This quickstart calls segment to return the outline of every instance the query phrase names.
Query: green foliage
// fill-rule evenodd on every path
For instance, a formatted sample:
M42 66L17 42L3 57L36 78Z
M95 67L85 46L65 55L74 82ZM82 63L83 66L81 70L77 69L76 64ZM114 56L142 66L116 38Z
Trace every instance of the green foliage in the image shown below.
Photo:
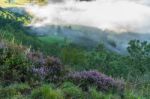
M3 19L3 20L0 21L1 25L4 21L7 22L11 20L18 22L18 23L22 23L26 25L30 23L31 16L28 15L26 14L26 15L22 15L17 13L14 13L8 10L10 10L2 9L2 8L0 8L0 19ZM17 24L14 24L14 25L17 25ZM5 20L4 19L5 19ZM7 20L7 21L6 21Z
M23 95L27 94L30 89L29 85L21 83L19 84L14 84L4 87L0 88L0 97L5 99L8 98L16 97L16 98L17 99L19 99L17 97L22 97L22 95Z
M68 46L64 48L63 48L61 52L61 58L64 63L72 65L80 65L80 66L85 64L86 61L85 60L86 58L83 50L81 49L75 48Z
M131 91L126 91L126 93L124 97L126 99L145 99L143 96L143 98Z
M133 67L130 69L134 70L130 73L132 73L132 75L139 73L140 74L144 74L145 72L149 72L150 68L150 63L149 65L150 57L150 43L145 42L147 41L141 42L138 40L133 40L129 42L129 47L127 48L130 55L128 58L129 58L129 66Z
M139 99L137 98L142 99L149 99L150 97L150 83L149 72L147 75L147 73L143 75L135 78L130 78L135 81L131 81L129 82L128 80L126 88L124 95L125 93L125 97L135 97L132 99Z
M127 47L128 51L132 57L137 57L138 58L142 57L146 57L150 56L150 44L146 41L141 42L138 40L132 40L129 42L129 46L128 49Z
M76 87L73 83L67 82L66 82L61 86L63 87L61 87L63 92L64 92L66 98L69 99L69 98L74 99L83 99L84 94L81 89L77 86Z
M48 85L44 85L40 87L33 90L31 96L32 99L64 99L63 93L58 89L52 89L52 87Z
M102 93L97 91L95 88L90 88L89 94L90 92L90 98L88 99L104 99L104 97Z
M92 87L91 89L90 87L89 94L88 96L90 96L86 99L120 99L122 98L118 95L113 94L109 93L105 94L107 93L103 93L101 92L96 90L96 88ZM126 99L126 98L125 97L125 99Z
M26 24L30 23L30 19L31 17L29 16L21 15L8 11L4 9L0 8L0 37L2 37L4 39L11 41L13 37L16 41L16 42L20 44L21 42L24 45L29 46L33 46L31 47L35 49L36 50L41 50L45 52L49 52L48 51L46 48L45 50L45 46L48 46L49 48L48 44L43 42L37 38L33 36L28 33L29 28L22 26L25 24Z
M149 77L150 67L150 43L144 41L134 40L130 41L127 49L129 53L128 55L119 55L106 49L102 43L97 47L91 50L77 45L66 42L61 38L37 37L28 34L28 28L26 28L22 25L28 24L30 21L30 16L16 14L4 9L0 8L0 98L8 99L21 99L25 98L42 99L78 99L118 99L122 98L127 99L150 99L150 84L149 86L150 81ZM111 75L113 79L113 77L121 77L125 79L127 83L126 90L122 92L121 96L119 95L115 95L114 93L106 93L96 90L96 88L91 88L88 90L80 90L83 88L80 88L83 82L79 82L79 79L85 78L84 86L85 84L89 88L88 82L89 82L93 85L90 80L96 80L96 84L100 83L100 79L97 79L94 74L90 76L86 75L79 75L76 80L79 86L75 86L74 84L68 82L64 82L64 80L58 80L65 78L68 72L63 64L61 64L58 58L49 57L49 55L57 56L62 60L65 65L69 66L69 68L83 72L82 70L91 70L95 69L102 72L107 75ZM23 45L32 46L33 50L41 50L44 54L38 53L40 52L34 53L28 51L31 50ZM55 89L48 85L41 85L42 83L49 82L53 82L53 79L59 83L54 83ZM107 77L102 84L106 85L109 83ZM110 44L115 47L116 45L114 41L109 41ZM106 86L109 92L112 90ZM91 79L87 81L86 77ZM39 77L42 79L35 79ZM27 57L28 54L31 57ZM16 82L18 84L12 84ZM27 84L31 84L30 86ZM51 39L51 41L48 40Z
M4 43L0 43L0 45L2 45L0 49L1 56L0 57L0 82L9 83L17 81L19 82L23 82L29 78L28 76L27 78L27 76L29 72L27 71L30 66L30 62L29 64L25 54L27 50L27 48L23 47L20 45L20 46L16 44L13 43L15 42L10 43L2 42Z

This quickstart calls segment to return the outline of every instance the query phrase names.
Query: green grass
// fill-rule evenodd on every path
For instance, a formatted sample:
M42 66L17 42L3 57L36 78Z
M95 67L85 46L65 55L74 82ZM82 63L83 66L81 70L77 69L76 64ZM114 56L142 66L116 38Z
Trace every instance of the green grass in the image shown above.
M50 47L47 44L47 43L41 41L41 40L34 36L29 34L27 30L29 29L23 26L26 24L29 24L31 20L30 21L31 17L27 15L22 15L14 13L4 9L0 9L0 36L5 39L9 41L10 41L14 38L16 42L20 44L21 42L23 45L30 46L35 49L37 50L41 50L45 52L48 52L48 50L44 48L45 46Z
M38 39L49 44L60 43L60 44L64 44L66 40L64 39L66 38L55 36L40 36L42 37L38 37Z

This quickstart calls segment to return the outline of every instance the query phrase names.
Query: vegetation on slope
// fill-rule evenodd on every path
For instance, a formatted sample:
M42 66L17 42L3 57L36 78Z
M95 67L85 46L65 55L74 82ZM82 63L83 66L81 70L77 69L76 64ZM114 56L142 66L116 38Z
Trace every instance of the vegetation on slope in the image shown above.
M150 68L149 64L150 58L150 44L146 42L141 42L137 40L130 41L128 48L129 55L123 56L109 51L101 44L97 47L92 50L87 50L83 47L73 44L64 44L52 43L46 42L32 35L29 35L26 29L23 25L27 21L29 21L28 17L19 15L0 8L0 55L0 97L3 99L11 98L20 99L70 99L118 99L150 99L150 78ZM50 56L51 55L57 56L58 58ZM32 45L32 49L28 47Z

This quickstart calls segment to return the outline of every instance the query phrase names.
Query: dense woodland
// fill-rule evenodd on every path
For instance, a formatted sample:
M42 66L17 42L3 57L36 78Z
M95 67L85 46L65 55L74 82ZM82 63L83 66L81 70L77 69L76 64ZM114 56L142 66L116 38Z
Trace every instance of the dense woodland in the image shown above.
M147 41L131 40L128 45L127 49L128 53L127 55L121 55L106 49L103 43L99 42L99 46L88 50L86 48L70 42L63 41L57 42L53 41L50 43L40 39L36 35L32 35L28 33L28 27L24 27L24 24L28 24L31 22L32 16L26 15L22 15L14 13L0 7L0 99L150 99L150 45ZM37 0L41 2L45 2L45 0ZM31 2L33 0L28 0Z

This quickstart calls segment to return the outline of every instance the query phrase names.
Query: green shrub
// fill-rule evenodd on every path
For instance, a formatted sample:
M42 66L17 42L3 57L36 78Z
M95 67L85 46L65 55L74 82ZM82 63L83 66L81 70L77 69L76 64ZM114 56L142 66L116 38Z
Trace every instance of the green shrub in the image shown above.
M92 87L92 89L91 87L89 91L89 95L88 99L120 99L122 98L118 95L113 94L109 93L105 94L107 93L103 93L101 92L96 90L96 88Z
M69 99L67 98L76 99L83 99L84 94L81 89L77 86L76 87L73 83L67 82L65 82L62 86L62 90L64 93L66 98Z
M4 87L6 88L1 88L0 91L0 97L2 98L11 97L19 94L17 92L13 87L12 89L8 88Z
M124 93L125 98L130 99L130 98L133 99L149 99L150 97L150 81L147 74L142 76L141 76L137 78L135 78L137 79L133 81L135 82L128 81L126 87L126 89ZM133 77L132 79L134 79Z
M88 52L86 56L87 60L86 65L83 67L89 70L90 69L95 69L105 73L105 74L110 75L114 77L120 77L124 76L123 77L127 76L128 72L128 65L126 65L126 61L123 56L117 54L112 52L109 52L106 48L105 50L101 44L100 46L99 46L92 51L89 52L89 54Z
M27 96L20 95L17 95L13 96L7 99L29 99L29 97Z
M22 15L20 15L1 8L0 11L0 35L3 35L3 39L11 40L14 37L18 44L19 43L23 43L21 44L29 46L32 45L33 48L37 50L38 49L45 51L47 51L47 49L45 49L45 46L48 45L43 42L41 44L41 41L37 38L31 35L29 35L29 28L24 27L23 24L27 24L31 22L31 17L27 15L28 16Z
M21 97L23 95L27 95L25 94L29 93L30 89L30 86L26 84L20 83L22 84L14 84L4 87L0 88L0 97L2 98L6 98L19 97L17 96Z
M124 98L127 99L145 99L133 93L133 91L126 91Z
M16 44L13 42L7 43L9 42L3 42L4 44L5 45L0 48L1 57L0 55L0 82L9 83L16 82L14 81L21 82L25 82L28 78L29 80L28 74L29 76L28 68L29 70L30 64L27 59L26 56L26 54L27 48L24 47ZM1 41L0 43L1 45Z
M64 48L63 48L61 52L61 58L63 62L68 64L75 65L80 65L80 66L84 64L85 64L86 60L85 61L86 58L83 50L82 50L78 48L74 48L69 46Z
M149 43L145 41L141 42L140 40L131 40L129 43L129 45L127 49L129 53L129 58L128 56L129 62L128 66L131 67L132 72L131 70L132 77L133 76L141 75L147 72L149 72L150 68L150 63L149 65L150 57L150 43Z
M31 98L34 99L64 99L63 92L62 94L61 90L57 89L53 89L48 85L44 85L40 87L33 90L31 94Z
M64 75L68 72L65 69L65 67L58 58L47 56L43 55L42 53L38 53L30 52L29 54L28 52L28 56L27 54L29 61L30 59L33 64L32 69L31 67L32 72L36 77L36 78L41 80L44 81L56 83L63 81Z
M29 90L30 92L30 86L28 84L22 83L18 83L20 84L14 84L9 86L8 88L12 89L10 88L12 88L16 90L18 91L16 92L21 92L19 93L24 94L28 93Z
M99 92L94 88L90 88L89 93L90 95L89 96L90 98L88 99L104 99L104 95L100 92Z
M10 9L6 9L0 8L0 18L8 19L9 20L13 20L17 22L21 22L25 24L29 24L31 20L30 21L31 17L32 16L29 16L26 12L26 16L24 13L24 15L10 11L8 10ZM1 22L3 21L2 19Z

